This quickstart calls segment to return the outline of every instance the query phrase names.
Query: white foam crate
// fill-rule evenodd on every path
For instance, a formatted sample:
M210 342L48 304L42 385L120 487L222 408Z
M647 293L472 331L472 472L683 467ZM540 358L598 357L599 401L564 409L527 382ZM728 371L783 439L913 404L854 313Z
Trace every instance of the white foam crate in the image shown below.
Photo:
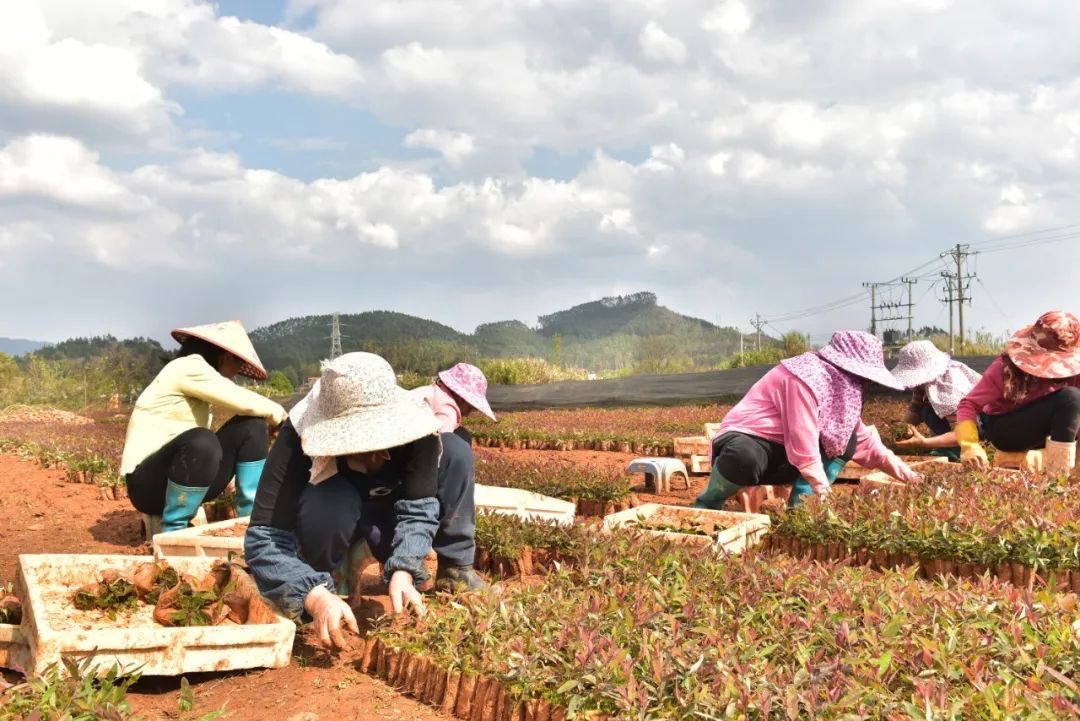
M64 658L86 663L103 671L116 663L126 672L140 671L144 675L178 675L196 672L283 667L289 664L296 624L280 615L274 624L167 628L152 621L152 607L141 603L136 611L119 615L115 622L99 611L78 611L72 604L72 595L81 585L93 581L102 570L113 568L128 574L141 564L155 559L146 556L42 554L22 554L19 559L15 593L23 602L22 634L28 645L27 673L37 675ZM215 558L171 558L168 562L179 571L200 578L210 570Z
M23 636L19 625L7 624L0 624L0 668L23 671L28 667L30 662L28 645Z
M221 530L230 529L242 524L246 526L251 518L246 516L154 535L152 545L155 558L193 557L228 558L230 554L237 557L243 556L244 548L244 536L217 536L208 534Z
M665 540L692 545L713 546L718 552L731 553L738 553L747 548L758 544L771 525L768 515L692 508L651 503L609 515L604 518L603 529L607 531L626 526L631 526L641 518L647 518L662 510L682 515L718 518L733 525L712 537L700 535L642 528L634 528L633 530Z
M576 505L570 502L519 489L495 487L476 484L474 497L476 512L492 512L513 515L526 519L539 519L553 521L561 525L569 525L573 523Z

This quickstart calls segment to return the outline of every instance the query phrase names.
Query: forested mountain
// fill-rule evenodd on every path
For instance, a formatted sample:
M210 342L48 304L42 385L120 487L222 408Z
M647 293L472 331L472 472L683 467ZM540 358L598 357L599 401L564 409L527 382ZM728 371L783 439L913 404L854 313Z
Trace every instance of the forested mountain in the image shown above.
M536 357L597 372L633 368L640 372L670 372L712 366L739 350L739 332L735 329L717 327L703 320L681 315L659 305L653 293L638 293L634 295L606 298L540 317L536 329L514 319L482 324L470 336L435 322L396 312L380 311L339 315L343 352L366 350L382 354L398 371L428 374L455 362L492 358ZM332 315L297 317L252 331L251 337L266 367L283 370L294 384L318 373L319 361L329 353Z

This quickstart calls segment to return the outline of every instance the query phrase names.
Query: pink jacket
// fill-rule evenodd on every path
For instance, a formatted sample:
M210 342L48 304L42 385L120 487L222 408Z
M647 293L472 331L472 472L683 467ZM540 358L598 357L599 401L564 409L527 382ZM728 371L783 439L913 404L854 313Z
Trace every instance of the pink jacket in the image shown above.
M957 422L966 421L975 421L980 412L990 415L1001 415L1018 409L1040 398L1067 387L1080 387L1080 376L1056 381L1044 379L1036 379L1031 384L1027 397L1021 401L1008 401L1004 397L1003 360L999 355L990 365L980 380L959 403L957 410Z
M829 493L830 485L826 477L821 454L818 424L818 402L808 386L781 365L768 372L723 419L717 435L731 431L741 432L783 445L789 462L801 471L817 495ZM876 431L867 426L860 419L855 429L857 446L853 460L868 468L880 469L901 480L914 480L917 476L908 466L885 447Z
M443 433L450 433L461 426L462 417L460 409L453 397L440 387L434 384L413 389L409 392L415 396L421 398L427 403L441 423L439 431Z

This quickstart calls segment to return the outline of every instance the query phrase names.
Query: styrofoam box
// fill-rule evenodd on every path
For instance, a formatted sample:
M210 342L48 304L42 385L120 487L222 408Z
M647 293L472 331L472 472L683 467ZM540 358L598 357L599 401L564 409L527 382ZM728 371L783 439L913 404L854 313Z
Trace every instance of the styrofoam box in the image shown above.
M28 643L23 636L19 625L7 624L0 624L0 668L4 668L16 670L24 670L30 665Z
M155 558L196 557L228 558L230 554L238 557L244 554L244 536L217 536L208 534L219 530L233 528L241 524L245 526L249 523L250 517L246 516L169 532L156 534L153 538L153 551Z
M103 670L117 663L126 672L140 671L144 675L177 675L195 672L286 666L290 660L296 624L281 616L274 624L167 628L152 621L152 607L140 603L137 610L119 615L115 622L99 611L79 611L72 605L72 596L79 586L94 580L102 570L113 568L129 574L141 563L154 560L148 556L40 554L20 554L15 593L23 602L22 632L29 650L28 674L38 675L63 658L79 661L90 658L89 665ZM215 558L177 558L168 561L176 570L199 578L209 572Z
M540 519L554 521L561 525L569 525L573 523L576 505L570 502L519 489L487 486L476 483L474 499L477 512L485 511L518 516L527 519Z
M632 524L642 517L647 518L661 510L672 512L683 515L718 517L728 522L736 522L733 526L719 533L715 539L706 536L640 528L634 530L668 540L695 545L712 545L718 551L728 553L738 553L748 547L757 545L772 523L767 515L692 508L659 504L645 504L637 507L605 516L603 528L607 531Z

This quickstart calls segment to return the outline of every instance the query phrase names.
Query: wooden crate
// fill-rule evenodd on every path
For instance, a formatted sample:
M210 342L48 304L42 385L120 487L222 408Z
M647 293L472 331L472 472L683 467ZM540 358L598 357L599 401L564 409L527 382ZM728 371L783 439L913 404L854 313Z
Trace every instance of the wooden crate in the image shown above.
M710 452L710 440L704 436L692 436L690 437L675 437L673 440L673 455L679 457L697 455L703 455L708 456Z
M247 526L250 518L245 516L169 532L156 534L153 538L153 553L156 558L192 557L225 558L232 556L242 557L244 552L244 536L218 536L213 533L235 528L240 525Z
M536 519L552 521L561 525L573 525L576 507L574 503L519 489L487 486L476 483L474 497L476 512L491 512L518 516L524 519Z
M716 423L707 423L703 424L704 434L710 441L717 435L722 424L718 422Z
M662 510L679 516L712 518L735 524L722 531L715 537L643 528L635 529L645 534L666 540L693 545L712 546L717 552L730 553L738 553L748 547L757 545L770 526L770 518L766 515L691 508L658 504L646 504L634 508L605 516L603 527L606 532L621 527L632 526L639 518L647 518Z
M693 474L708 474L711 472L710 459L708 455L691 455L687 464L688 471Z
M0 668L4 668L19 671L25 671L30 664L29 647L22 633L20 626L11 624L0 624Z
M140 671L144 675L178 675L197 672L288 666L296 628L294 622L279 615L277 623L261 625L224 625L213 627L163 627L152 620L152 607L144 604L113 621L99 611L78 611L71 602L74 591L104 569L113 568L129 574L140 564L154 560L148 556L41 554L24 554L19 557L15 594L23 601L22 633L29 647L28 674L38 675L63 658L79 661L87 659L90 666L104 670L117 663L126 672ZM215 558L171 558L168 562L180 571L200 578L210 570Z

